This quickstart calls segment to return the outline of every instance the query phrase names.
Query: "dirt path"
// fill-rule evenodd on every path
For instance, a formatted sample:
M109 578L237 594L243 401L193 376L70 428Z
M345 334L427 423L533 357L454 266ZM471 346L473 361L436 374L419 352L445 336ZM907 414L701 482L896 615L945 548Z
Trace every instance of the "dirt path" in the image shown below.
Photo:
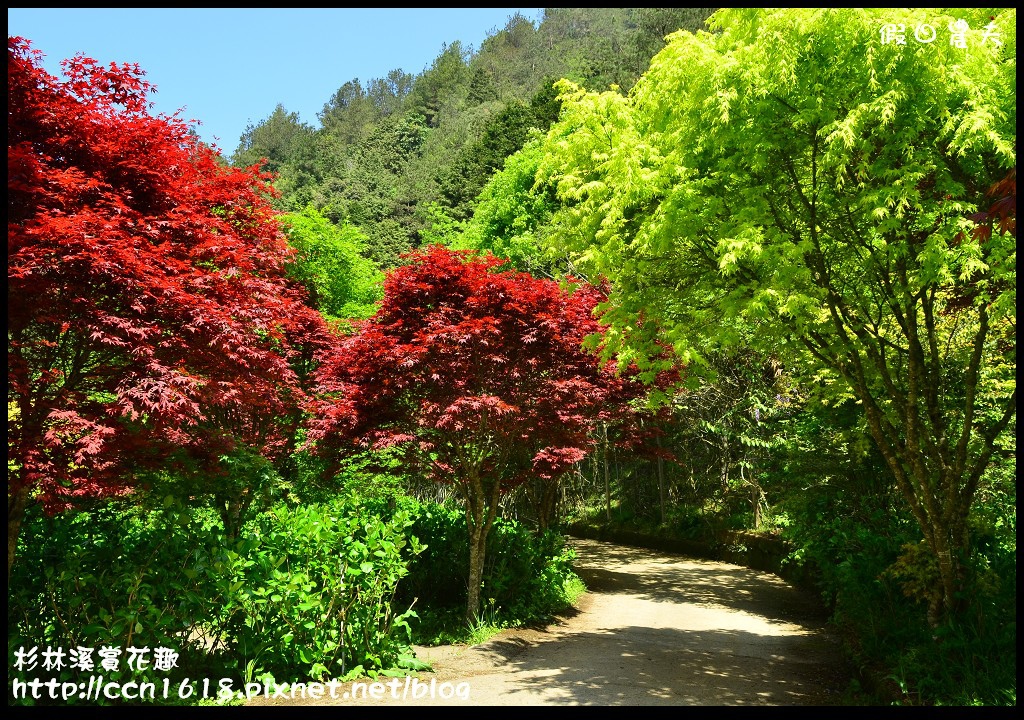
M420 698L404 679L369 698L366 690L341 685L335 700L253 700L250 704L433 705L836 705L848 679L837 644L824 632L824 616L812 597L775 576L726 563L703 561L590 540L573 540L578 555L577 570L590 589L575 612L545 630L508 630L480 645L417 648L417 656L433 664L434 672L419 674Z

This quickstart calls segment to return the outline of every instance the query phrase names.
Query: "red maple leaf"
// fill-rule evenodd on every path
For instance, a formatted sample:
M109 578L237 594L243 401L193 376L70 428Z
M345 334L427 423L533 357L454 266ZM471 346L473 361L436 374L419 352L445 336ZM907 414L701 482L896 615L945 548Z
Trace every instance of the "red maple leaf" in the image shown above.
M83 56L64 63L64 82L42 70L38 53L22 38L8 38L8 218L9 468L9 504L24 504L30 493L53 512L78 499L125 492L139 471L185 452L207 461L241 443L272 458L288 445L288 418L297 418L304 392L295 369L302 354L329 338L317 314L304 305L304 294L285 279L284 266L291 256L270 204L268 177L257 170L231 170L177 118L149 116L148 86L137 66L112 64L108 69Z

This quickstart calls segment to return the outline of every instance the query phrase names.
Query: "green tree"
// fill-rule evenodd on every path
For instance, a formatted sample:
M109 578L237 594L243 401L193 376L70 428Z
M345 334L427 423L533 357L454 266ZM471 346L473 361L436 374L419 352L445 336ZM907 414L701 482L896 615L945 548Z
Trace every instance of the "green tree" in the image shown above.
M338 226L351 224L367 237L364 254L380 266L394 266L399 254L410 248L414 232L412 216L415 202L409 198L403 179L406 164L419 153L425 131L422 115L388 116L372 127L370 134L356 144L346 145L324 129L319 131L300 147L295 164L283 168L276 184L286 196L283 209L301 213L309 205Z
M379 112L373 98L367 94L357 77L341 86L324 106L319 116L323 129L345 145L355 144L365 138L374 128L375 124L379 119Z
M936 626L964 607L970 571L969 513L997 444L1015 415L1015 178L1015 11L903 9L729 9L711 16L712 33L675 33L627 98L616 93L593 94L564 82L562 121L552 128L539 176L558 187L557 243L590 270L611 277L614 291L604 310L613 346L641 356L666 339L684 356L698 358L702 349L748 341L787 355L788 362L816 369L818 382L839 398L850 394L861 404L868 427L927 545L929 621ZM655 318L669 331L658 338L639 318ZM1003 205L993 229L992 202ZM937 40L927 43L928 27L937 28ZM986 194L1005 178L996 199ZM964 28L962 48L953 33ZM905 43L892 39L903 28Z
M472 73L468 90L467 101L472 104L478 104L498 99L498 92L495 86L493 75L489 70L478 67Z
M450 44L446 44L430 68L417 77L409 94L409 100L412 109L424 116L429 127L438 127L444 117L460 107L468 91L471 77L467 62L470 53L457 40Z
M291 246L297 250L296 258L289 266L289 275L303 283L308 290L311 304L329 319L364 319L372 315L382 294L383 275L374 263L362 255L367 238L358 229L347 223L335 225L310 205L301 212L282 215L281 220Z
M232 164L236 167L245 167L253 165L265 159L264 170L270 172L279 172L282 166L291 162L300 144L313 133L312 128L300 122L298 114L289 112L279 103L272 114L257 125L248 124L232 157Z
M517 12L510 16L504 28L490 35L483 41L478 52L471 60L470 65L476 73L485 73L495 91L495 97L505 100L512 98L525 98L538 81L538 61L543 56L536 44L537 30L532 21ZM491 99L483 96L478 102Z
M442 196L457 219L465 219L471 212L470 203L478 195L490 176L503 165L507 157L520 149L526 140L531 127L535 126L535 118L529 106L519 101L511 101L486 124L481 137L476 141L465 145L453 162L439 171L438 185Z
M426 132L423 116L412 113L403 117L392 118L380 124L368 138L355 149L353 165L347 177L351 182L345 195L353 222L366 232L368 239L368 254L381 268L391 267L398 263L398 256L413 246L415 234L414 208L416 203L412 197L405 179L407 165L419 156Z
M402 109L405 99L411 91L415 79L414 76L399 69L392 69L385 78L375 78L370 81L367 91L368 96L381 117L389 117L398 113Z
M274 206L284 212L301 210L310 204L324 211L333 204L330 192L332 180L343 174L346 161L343 144L335 137L321 129L301 138L293 147L290 159L280 169L273 185L281 193Z
M535 178L543 156L544 148L540 138L536 138L521 150L508 158L502 171L493 175L478 197L475 211L461 233L453 234L448 243L454 248L489 251L499 257L508 258L517 269L536 275L552 275L552 269L544 254L539 234L544 233L557 206L553 193L534 192Z

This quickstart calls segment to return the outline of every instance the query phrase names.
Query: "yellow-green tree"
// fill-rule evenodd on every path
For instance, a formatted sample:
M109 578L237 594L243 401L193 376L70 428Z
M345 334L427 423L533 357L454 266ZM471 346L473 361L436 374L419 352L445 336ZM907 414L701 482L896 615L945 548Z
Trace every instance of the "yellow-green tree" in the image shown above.
M355 227L347 223L336 225L310 205L301 212L284 214L280 218L291 246L297 251L288 268L290 276L302 283L308 290L311 304L327 318L333 320L365 319L373 314L383 293L383 274L374 263L363 255L367 238Z
M968 515L995 447L1015 416L1015 11L899 9L729 9L713 15L709 32L676 32L629 95L589 92L563 81L561 121L550 130L537 178L556 187L561 204L550 239L590 273L608 275L614 286L603 317L613 325L608 337L625 355L641 359L665 339L692 362L710 347L746 342L766 347L815 372L829 392L855 396L877 445L920 528L935 579L928 587L929 619L935 626L963 607L970 555Z

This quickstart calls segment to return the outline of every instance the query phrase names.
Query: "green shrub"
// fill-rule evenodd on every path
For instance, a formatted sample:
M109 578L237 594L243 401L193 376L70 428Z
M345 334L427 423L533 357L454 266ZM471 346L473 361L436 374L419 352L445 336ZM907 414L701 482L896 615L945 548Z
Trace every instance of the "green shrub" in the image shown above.
M417 502L385 486L298 507L280 503L246 523L236 539L227 538L215 510L183 507L170 497L162 508L117 501L49 518L33 511L26 521L9 589L9 665L17 678L81 682L86 672L68 667L27 670L17 657L35 647L39 659L46 648L116 648L122 657L119 670L101 672L109 682L146 681L176 685L185 678L231 678L235 688L267 674L287 682L379 673L416 665L410 647L416 610L466 636L462 621L467 589L468 541L462 510ZM572 571L573 554L556 532L536 536L516 521L497 520L490 536L483 594L490 626L522 625L543 620L569 605L583 585ZM178 654L176 667L166 671L127 667L128 648L170 649ZM207 700L218 692L214 679ZM189 702L203 700L198 692Z
M565 545L564 538L553 530L535 536L526 526L515 521L498 518L489 534L481 597L491 622L504 626L519 626L542 621L570 605L581 584L572 569L573 551ZM446 618L441 625L462 622L467 595L468 561L468 537L464 514L461 508L425 503L416 510L412 531L426 543L426 550L411 563L409 576L399 589L399 595L406 603L418 598L418 605Z
M924 551L915 523L893 508L896 502L882 493L856 492L852 482L836 480L811 487L787 504L793 521L782 532L796 547L791 561L816 565L823 595L834 609L833 622L846 639L848 653L884 694L879 701L927 705L1015 705L1016 659L1015 502L1000 496L973 515L968 612L946 627L930 628L926 620L926 593L928 574L935 572L931 555Z
M110 682L169 679L174 686L185 677L219 677L225 670L222 657L205 652L204 639L210 631L209 618L220 604L212 576L192 569L203 563L210 544L221 536L215 512L207 508L184 516L169 508L148 513L130 504L114 502L92 510L45 517L34 508L23 526L18 556L12 570L8 594L9 662L13 677L81 681L86 675L101 674ZM68 664L71 649L92 648L96 672L92 673L71 669L69 665L49 670L40 663L33 669L16 665L15 652L61 648ZM149 659L152 663L157 648L167 648L178 654L175 668L167 672L131 670L126 663L129 647L150 648ZM99 653L103 647L113 648L120 656L117 670L101 669ZM60 704L75 704L80 700L72 696Z
M385 520L364 510L354 510L340 501L332 504L294 507L277 506L248 526L244 538L234 548L224 550L214 561L213 569L220 581L223 596L229 598L221 610L229 651L244 662L278 677L342 677L358 666L370 672L393 668L410 655L408 619L415 615L408 609L397 611L392 604L398 583L407 573L407 561L422 550L415 536L405 532L413 524L408 512L401 509Z
M409 608L392 606L395 589L420 545L409 533L411 515L400 508L382 518L350 500L338 499L331 504L291 507L281 504L244 525L238 540L228 541L213 510L174 507L154 510L119 502L50 518L33 513L24 524L19 557L13 568L9 592L9 665L20 678L81 682L84 673L66 667L49 669L16 664L18 652L56 648L71 649L113 647L121 652L120 669L102 672L107 681L149 680L178 682L185 677L232 678L237 687L268 671L280 680L295 681L385 670L412 661L409 646ZM128 647L168 648L178 653L177 667L165 673L127 668Z

